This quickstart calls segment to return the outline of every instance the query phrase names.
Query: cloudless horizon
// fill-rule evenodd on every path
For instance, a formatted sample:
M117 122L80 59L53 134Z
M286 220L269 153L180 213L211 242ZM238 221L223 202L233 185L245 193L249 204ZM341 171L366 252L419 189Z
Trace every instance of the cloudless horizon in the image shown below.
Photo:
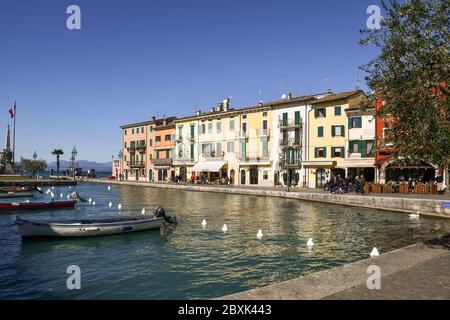
M379 4L379 0L317 1L235 1L190 0L178 1L153 1L135 0L125 1L49 0L45 1L3 0L0 5L0 137L5 137L7 124L13 125L7 110L17 101L16 162L20 157L31 158L36 149L39 158L54 162L51 150L61 148L66 153L60 158L68 161L73 145L78 149L78 159L102 162L111 161L112 154L116 159L120 146L120 125L148 120L153 116L187 116L199 109L206 110L230 96L232 107L238 108L264 101L279 99L284 92L290 91L296 96L322 92L331 89L335 92L353 90L357 83L358 67L372 59L378 53L374 47L362 47L357 43L361 37L359 30L364 28L368 17L367 7L372 4ZM81 8L81 30L68 30L66 26L67 6L75 4ZM364 74L360 71L361 89L368 90L364 83ZM4 148L4 138L0 138L0 149Z

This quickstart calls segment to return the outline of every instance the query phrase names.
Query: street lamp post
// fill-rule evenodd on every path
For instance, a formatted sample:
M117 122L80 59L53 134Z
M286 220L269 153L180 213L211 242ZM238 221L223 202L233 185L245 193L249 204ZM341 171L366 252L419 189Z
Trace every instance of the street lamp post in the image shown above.
M72 154L71 159L72 163L73 177L74 182L75 180L75 175L76 165L76 161L77 151L75 145L72 150Z

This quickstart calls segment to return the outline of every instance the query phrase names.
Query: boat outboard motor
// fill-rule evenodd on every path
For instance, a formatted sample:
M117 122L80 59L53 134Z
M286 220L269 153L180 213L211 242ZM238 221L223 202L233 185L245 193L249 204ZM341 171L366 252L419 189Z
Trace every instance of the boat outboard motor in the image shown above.
M177 221L176 217L167 216L165 211L163 207L157 206L156 208L155 206L154 213L155 217L162 218L164 218L165 221L170 224L174 224L178 222Z

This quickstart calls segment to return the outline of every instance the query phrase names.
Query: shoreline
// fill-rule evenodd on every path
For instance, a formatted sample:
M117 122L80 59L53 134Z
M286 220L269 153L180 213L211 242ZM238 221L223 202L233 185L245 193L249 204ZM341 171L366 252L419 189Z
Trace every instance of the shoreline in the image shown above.
M388 196L367 194L363 196L354 194L332 194L315 190L305 189L295 190L288 192L282 189L270 188L244 188L237 186L230 187L222 186L207 186L185 185L166 183L157 183L141 182L123 181L100 179L85 179L78 182L133 186L174 190L181 190L199 192L207 192L259 196L268 196L305 201L326 203L365 208L408 214L415 213L421 210L421 215L426 217L444 219L450 219L450 198L445 197L441 199L429 199L422 197L404 197L392 195Z

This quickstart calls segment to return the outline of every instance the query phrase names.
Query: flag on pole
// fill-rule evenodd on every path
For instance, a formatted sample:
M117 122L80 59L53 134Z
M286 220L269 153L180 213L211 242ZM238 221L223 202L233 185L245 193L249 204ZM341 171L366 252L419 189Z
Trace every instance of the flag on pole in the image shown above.
M14 107L9 109L10 117L13 118L14 118L15 114L16 105L15 103Z

